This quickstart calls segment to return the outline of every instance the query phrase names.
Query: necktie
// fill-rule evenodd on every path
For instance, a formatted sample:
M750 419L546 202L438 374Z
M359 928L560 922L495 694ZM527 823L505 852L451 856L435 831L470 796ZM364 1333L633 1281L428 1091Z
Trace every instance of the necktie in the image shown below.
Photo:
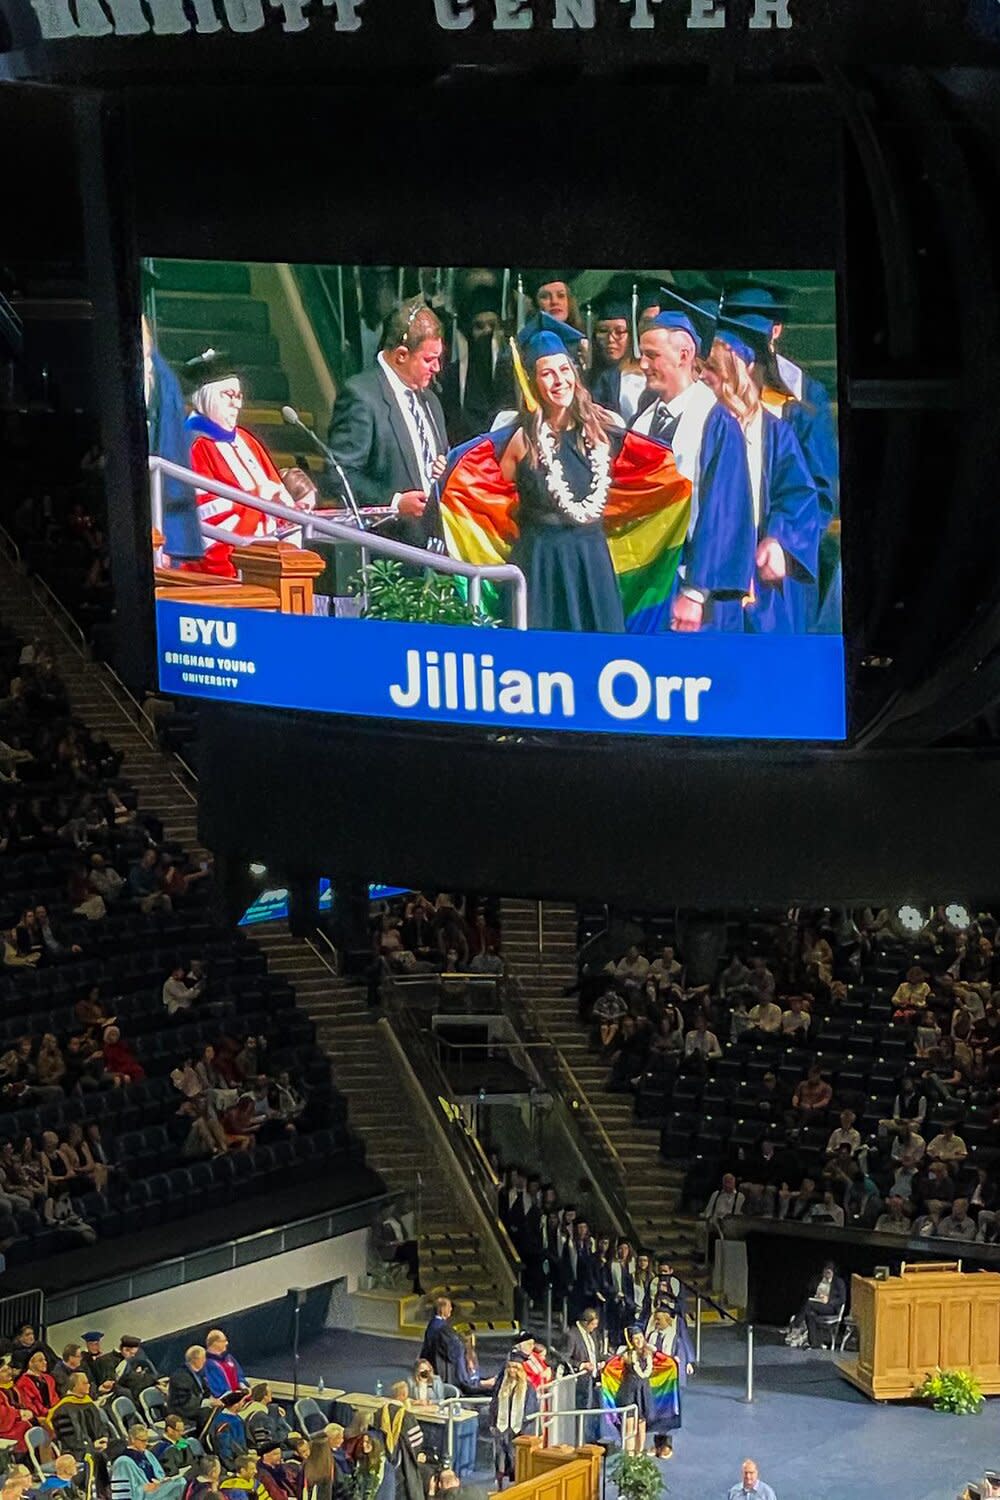
M425 482L429 483L431 478L431 469L435 455L431 444L426 422L415 392L407 388L406 394L410 409L419 437L422 470Z
M672 415L665 404L659 403L652 423L650 435L667 446L671 446L680 420L679 416Z

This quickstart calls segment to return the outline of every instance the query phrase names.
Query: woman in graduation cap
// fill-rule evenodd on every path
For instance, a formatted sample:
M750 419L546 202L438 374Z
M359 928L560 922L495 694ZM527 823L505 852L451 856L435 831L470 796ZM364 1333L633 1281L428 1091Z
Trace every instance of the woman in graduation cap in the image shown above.
M595 408L573 356L582 335L542 313L525 325L511 349L523 405L516 424L484 435L452 453L440 489L442 523L449 551L463 560L489 564L509 562L520 567L527 583L528 627L560 631L622 632L654 630L672 585L688 520L690 484L677 472L669 449L613 427L611 416Z
M535 1431L535 1424L529 1424L529 1419L539 1411L538 1399L525 1371L525 1356L516 1348L509 1354L502 1378L495 1387L489 1408L489 1427L493 1439L494 1463L498 1490L503 1488L504 1479L514 1480L515 1475L515 1439L525 1433Z
M755 633L805 633L811 622L818 568L818 552L823 523L817 490L792 426L766 407L762 394L767 335L743 322L721 318L702 376L720 402L740 423L746 447L753 512L752 545L755 540L753 581L745 598L719 604L716 611L733 613L733 627Z
M635 334L631 296L625 291L611 287L594 303L594 363L591 370L591 395L596 405L615 412L622 417L627 425L639 411L646 388L645 378L633 353Z

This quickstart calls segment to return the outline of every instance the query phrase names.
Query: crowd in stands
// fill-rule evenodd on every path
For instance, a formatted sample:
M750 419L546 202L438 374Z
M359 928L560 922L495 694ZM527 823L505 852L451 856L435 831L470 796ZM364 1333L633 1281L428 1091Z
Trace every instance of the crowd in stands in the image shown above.
M581 973L581 1004L593 1047L609 1063L608 1088L634 1094L638 1119L661 1127L661 1155L686 1166L685 1199L710 1229L732 1213L867 1230L903 1239L928 1237L994 1243L1000 1240L1000 958L996 950L997 922L988 912L974 917L957 907L936 909L919 931L910 932L893 911L793 912L757 925L705 971L689 974L676 943L631 943L616 959Z
M263 956L252 943L218 926L211 913L212 867L166 839L160 821L140 808L120 753L78 721L46 641L19 639L0 628L0 1254L11 1265L198 1211L202 1207L320 1174L338 1152L355 1150L346 1131L344 1102L332 1089L329 1063L314 1046L314 1025L296 1009L292 987L268 974Z
M231 1350L224 1330L209 1329L202 1344L190 1345L179 1368L161 1373L135 1336L123 1335L116 1349L104 1352L102 1332L92 1329L64 1347L59 1356L26 1324L0 1350L0 1452L7 1464L3 1477L4 1500L69 1491L61 1500L83 1500L97 1493L113 1500L140 1500L153 1491L169 1500L218 1500L245 1495L264 1500L373 1500L388 1463L398 1469L409 1463L419 1482L408 1491L408 1500L423 1500L435 1487L419 1483L422 1435L414 1419L405 1416L415 1382L384 1403L374 1430L365 1416L338 1424L317 1400L279 1405L267 1381L250 1381ZM441 1463L426 1464L427 1479L441 1473Z
M37 437L21 451L13 441L7 458L8 502L2 522L19 548L26 567L45 581L92 642L113 616L114 603L107 538L107 514L102 455L84 431L67 422L50 425L42 442Z
M401 975L421 973L467 973L502 976L505 968L501 950L497 905L471 896L438 893L433 900L420 891L382 903L372 916L372 943L378 965L383 975Z

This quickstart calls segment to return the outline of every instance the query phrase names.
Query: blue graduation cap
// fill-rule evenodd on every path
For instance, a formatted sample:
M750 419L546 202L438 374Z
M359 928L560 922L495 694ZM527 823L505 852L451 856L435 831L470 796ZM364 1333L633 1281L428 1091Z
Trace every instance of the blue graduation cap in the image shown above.
M715 330L718 312L717 305L714 312L686 299L668 287L660 287L661 312L651 320L649 326L653 328L680 329L687 332L692 338L701 357L706 358L710 352Z
M766 357L769 351L771 329L770 324L765 330L755 325L748 319L739 319L722 316L719 320L714 337L725 344L748 365Z
M774 324L783 322L789 313L791 305L791 296L788 289L764 282L746 281L728 285L723 295L723 309L726 315L770 336Z
M578 346L585 336L572 326L554 318L541 311L528 321L518 333L517 338L521 356L526 368L531 371L540 357L562 354L574 359Z

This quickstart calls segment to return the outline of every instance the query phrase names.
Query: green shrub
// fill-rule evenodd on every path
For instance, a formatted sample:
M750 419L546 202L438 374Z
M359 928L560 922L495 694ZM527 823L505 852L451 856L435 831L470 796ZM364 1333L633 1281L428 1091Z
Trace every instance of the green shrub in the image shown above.
M958 1414L977 1414L984 1406L984 1396L979 1384L969 1371L961 1370L943 1370L939 1368L926 1377L924 1383L916 1393L919 1398L929 1401L936 1411Z
M427 570L421 575L410 572L394 559L373 561L350 581L351 591L363 599L363 618L421 623L492 626L495 622L468 602L464 588L465 580Z
M628 1455L622 1452L609 1467L609 1474L617 1487L622 1500L658 1500L666 1488L660 1468L653 1458L647 1454Z

